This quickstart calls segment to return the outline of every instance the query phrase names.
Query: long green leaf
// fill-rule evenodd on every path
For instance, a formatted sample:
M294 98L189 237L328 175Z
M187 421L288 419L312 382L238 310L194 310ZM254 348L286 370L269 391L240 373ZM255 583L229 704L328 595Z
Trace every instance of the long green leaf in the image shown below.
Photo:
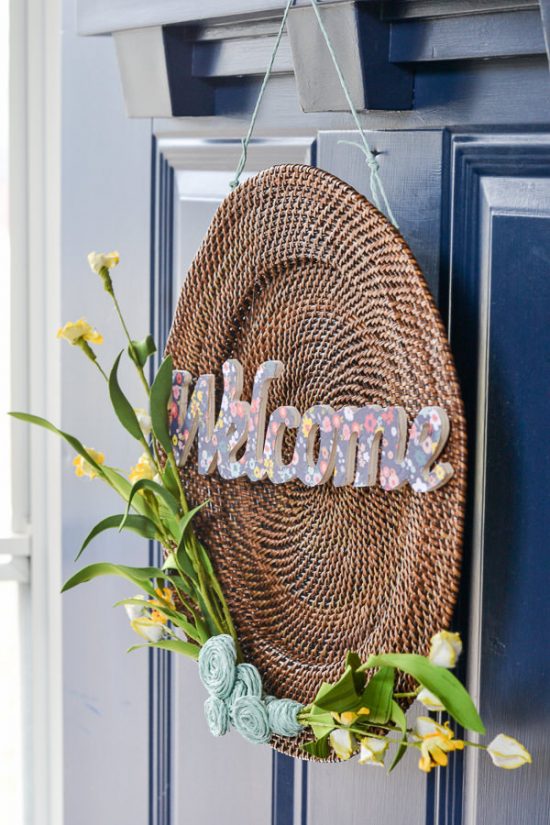
M392 700L391 713L391 720L400 728L402 735L402 739L388 772L389 773L394 770L397 765L401 760L407 750L407 746L403 743L407 741L407 724L405 715L398 703L394 700Z
M162 363L156 375L151 388L150 401L150 409L153 432L159 442L168 454L172 454L172 444L169 433L168 422L168 404L172 388L172 374L173 364L171 356L167 356Z
M197 645L182 641L183 640L174 640L170 639L168 640L162 640L151 645L152 646L165 650L182 654L197 660L199 655L200 649Z
M175 554L176 564L194 584L198 585L198 575L191 560L187 547L187 530L194 516L205 506L207 502L201 504L187 512L179 522L180 537ZM208 574L213 572L210 561L205 550L201 557L199 543L197 541L197 545L201 561ZM204 556L206 556L207 563L205 564Z
M141 568L125 566L106 562L100 562L88 566L82 569L75 574L63 585L62 592L65 592L80 584L90 581L98 577L106 575L114 575L122 577L130 581L140 587L146 592L153 596L155 595L155 588L151 583L151 579L159 578L164 580L165 574L159 568L153 567L147 567Z
M138 441L143 441L143 434L139 422L132 406L121 389L118 380L117 372L121 357L124 352L120 352L115 361L109 377L109 392L111 401L115 412L121 423L128 432Z
M18 420L38 426L57 435L63 439L82 457L93 467L101 478L107 482L127 502L132 488L131 484L113 468L96 462L83 445L77 438L61 430L44 418L26 413L18 412L10 412L9 415ZM133 502L134 509L151 520L154 520L154 514L141 495L138 500Z
M104 475L104 469L102 465L95 461L80 441L75 437L59 429L49 421L41 417L26 413L18 412L10 412L9 415L14 418L43 428L61 437L102 476Z
M127 518L124 525L125 529L130 530L145 538L160 540L156 527L149 519L143 516L131 514ZM75 559L77 561L91 541L101 533L107 530L112 529L119 528L124 517L123 513L107 517L94 526L85 539Z
M449 670L431 663L426 657L415 654L390 654L371 655L366 663L362 668L387 666L396 668L413 676L416 680L439 698L450 715L463 727L481 734L485 734L485 728L472 700L466 689L460 682Z
M324 759L329 756L329 743L328 741L330 733L328 733L315 741L307 743L302 746L303 750L312 756Z
M179 505L176 499L162 486L150 479L139 479L132 487L128 496L125 516L123 521L120 526L120 530L124 527L125 521L129 514L130 509L137 493L143 490L149 490L154 493L157 497L167 505L171 512L178 515Z
M385 724L390 717L392 702L395 677L395 669L392 667L382 667L370 680L362 694L360 704L365 707L369 708L368 722Z
M318 739L329 733L337 726L335 721L330 712L322 709L315 705L312 705L308 711L308 721L307 723L311 728L314 734Z
M151 643L134 645L129 648L127 652L129 653L139 649L155 647L173 652L177 652L187 656L195 660L198 660L200 649L197 645L178 640L162 640L156 643Z

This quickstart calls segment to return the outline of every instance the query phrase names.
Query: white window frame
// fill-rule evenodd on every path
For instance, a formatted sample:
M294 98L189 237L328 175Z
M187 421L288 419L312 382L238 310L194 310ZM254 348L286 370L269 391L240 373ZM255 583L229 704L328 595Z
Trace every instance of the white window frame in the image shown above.
M61 0L10 0L10 184L12 409L36 412L54 421L60 421L60 354L52 332L59 323L60 310L61 66ZM62 775L62 647L60 594L61 578L61 455L59 442L46 432L15 422L12 427L12 535L0 537L0 555L11 559L0 567L0 578L19 582L21 595L23 717L24 739L24 820L27 825L60 825L63 821Z

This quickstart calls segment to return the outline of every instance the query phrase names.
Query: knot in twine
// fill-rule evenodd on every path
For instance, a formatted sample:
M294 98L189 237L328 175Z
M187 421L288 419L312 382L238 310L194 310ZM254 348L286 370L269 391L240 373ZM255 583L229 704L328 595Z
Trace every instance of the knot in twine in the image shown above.
M271 732L266 704L260 698L253 696L243 696L235 700L232 709L232 713L233 723L238 732L248 741L254 744L263 744L269 742L271 736Z
M288 737L294 737L300 734L303 729L303 725L298 721L297 716L299 712L303 709L303 705L297 701L289 699L277 699L273 697L266 697L266 704L267 708L269 725L272 732L278 735Z
M207 698L204 704L204 711L206 720L210 731L212 735L217 737L225 735L228 731L230 726L229 713L225 701L216 696L212 695Z
M226 700L232 692L236 676L236 654L235 643L231 636L225 634L212 637L202 647L198 658L200 680L211 695Z

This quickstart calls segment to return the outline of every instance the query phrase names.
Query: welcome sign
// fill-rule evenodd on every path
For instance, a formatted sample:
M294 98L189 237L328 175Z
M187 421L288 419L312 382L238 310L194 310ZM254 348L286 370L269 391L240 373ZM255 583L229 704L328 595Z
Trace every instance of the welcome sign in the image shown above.
M449 421L445 410L437 406L427 406L420 409L409 429L405 410L400 406L345 406L337 410L326 404L313 405L302 414L295 406L278 406L270 415L266 426L269 386L284 370L282 361L270 360L261 364L256 373L250 402L242 399L243 369L238 360L230 359L223 364L223 394L217 418L215 414L215 375L206 374L199 377L189 399L192 375L184 370L174 370L169 416L170 433L179 467L186 463L194 443L198 440L198 472L203 475L217 471L222 478L232 480L246 475L253 483L266 479L277 485L298 479L307 486L314 487L330 481L336 486L370 487L377 483L386 491L395 490L408 483L416 493L435 491L451 478L454 470L450 464L437 462L449 436ZM285 463L282 454L283 437L288 429L296 432L292 461Z

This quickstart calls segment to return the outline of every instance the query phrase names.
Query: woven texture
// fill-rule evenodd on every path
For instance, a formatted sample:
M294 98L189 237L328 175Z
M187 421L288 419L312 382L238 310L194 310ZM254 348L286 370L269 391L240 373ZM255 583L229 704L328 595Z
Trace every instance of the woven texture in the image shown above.
M271 384L267 415L279 405L292 404L303 413L312 404L404 406L410 422L423 406L438 405L447 411L452 427L442 460L452 463L455 475L442 489L425 494L414 493L407 484L396 492L384 492L378 485L368 488L334 487L331 482L311 490L298 481L282 485L197 475L196 447L181 473L192 504L211 498L212 505L197 517L196 528L213 559L237 627L246 660L259 667L267 693L309 703L322 681L340 677L346 652L351 649L366 658L371 651L428 652L430 635L450 625L459 582L466 470L466 439L461 397L445 332L422 274L405 241L380 212L350 186L326 172L308 166L286 165L271 168L244 183L221 204L184 283L167 347L175 366L192 374L215 373L221 398L221 367L226 358L238 358L245 370L243 397L249 400L255 371L264 360L277 359L285 363L283 374ZM292 755L304 757L297 740L275 739L273 747ZM282 455L288 462L293 452L290 433Z

